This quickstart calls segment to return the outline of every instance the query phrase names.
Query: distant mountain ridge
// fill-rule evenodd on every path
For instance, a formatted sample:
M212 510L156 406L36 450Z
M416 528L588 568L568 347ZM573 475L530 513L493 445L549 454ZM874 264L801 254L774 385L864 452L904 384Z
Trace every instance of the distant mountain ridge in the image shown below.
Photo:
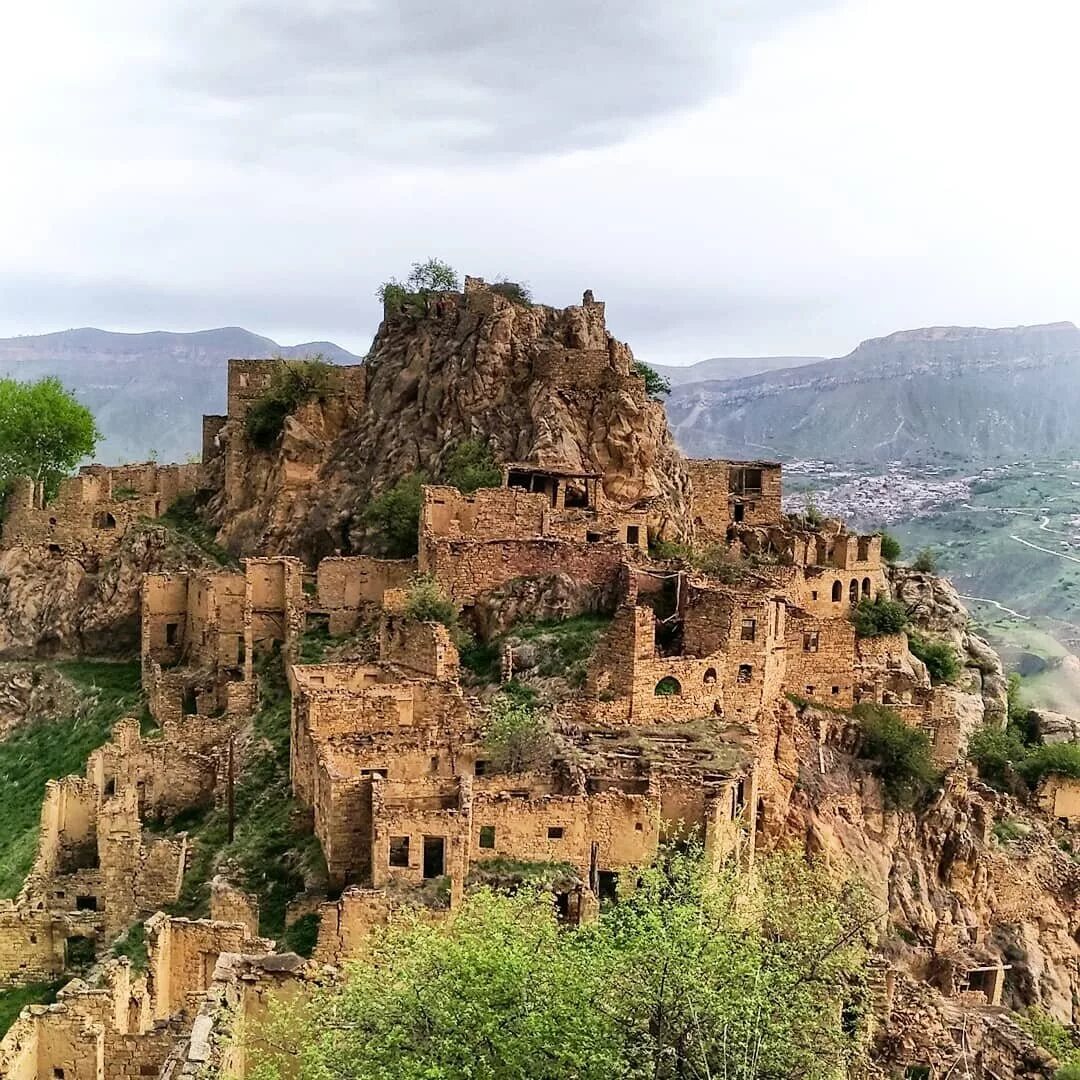
M360 358L332 342L313 342L287 347L237 326L185 333L162 331L119 333L87 327L45 334L0 339L0 375L28 379L51 375L59 377L95 415L104 436L95 458L106 463L146 459L152 449L162 461L181 460L199 451L202 414L223 412L225 408L225 362L231 357L301 357L319 353L333 363L357 363Z
M1069 321L1049 324L996 329L940 326L904 331L865 341L845 357L728 380L691 383L675 387L668 402L669 421L684 452L697 456L738 456L815 457L854 462L982 460L1080 449L1080 330Z
M669 380L672 386L717 379L733 379L776 370L792 368L824 361L824 356L766 356L762 357L713 357L684 366L674 365L649 364L652 368Z

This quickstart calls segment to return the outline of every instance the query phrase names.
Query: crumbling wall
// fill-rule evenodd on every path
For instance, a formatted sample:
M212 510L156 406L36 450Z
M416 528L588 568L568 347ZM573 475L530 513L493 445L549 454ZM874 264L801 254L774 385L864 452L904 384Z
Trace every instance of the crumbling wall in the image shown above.
M380 660L439 681L456 681L459 673L459 654L448 629L439 623L419 623L407 618L384 614L380 624Z
M417 565L415 559L394 560L358 556L354 557L332 557L321 560L316 569L316 601L310 610L328 615L328 632L335 637L355 630L365 609L380 606L385 590L404 587L415 574Z
M843 618L822 618L809 615L797 609L789 609L787 619L785 689L796 696L828 706L847 709L854 704L855 660L855 630L850 620Z
M777 462L688 459L685 465L691 481L692 499L691 503L695 542L699 544L726 542L729 526L735 524L758 526L778 524L782 516L782 490L781 465Z

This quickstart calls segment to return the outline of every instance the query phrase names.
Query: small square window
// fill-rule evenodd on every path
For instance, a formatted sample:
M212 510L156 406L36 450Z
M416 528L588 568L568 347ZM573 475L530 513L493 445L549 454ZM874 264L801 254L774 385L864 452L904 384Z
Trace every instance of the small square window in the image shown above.
M491 825L480 826L479 835L479 847L486 849L495 849L495 826Z
M602 537L601 533L593 531L586 531L586 543L597 543L601 541Z
M812 685L807 685L805 688L807 696L812 696L814 693L816 688Z
M409 836L391 836L389 846L389 866L394 867L407 868L409 864Z
M59 1067L53 1067L53 1076L54 1080L64 1080L65 1076L65 1072L63 1068Z
M549 840L563 839L564 834L564 828L562 827L549 826L547 830L547 835Z
M819 649L819 631L804 631L803 636L803 652L816 653Z
M744 618L741 624L741 640L748 641L754 641L756 636L756 620L753 618Z
M840 686L832 686L831 691L832 695L839 695L840 691Z
M818 599L818 590L811 590L811 599L815 601Z
M627 526L626 533L626 543L632 545L638 545L640 541L640 531L639 526Z
M742 684L747 684L751 682L753 670L751 665L745 664L741 664L738 669L737 676L737 683Z
M486 760L476 760L474 764L474 775L478 777L483 776L487 773L488 763Z
M642 832L643 830L643 824L640 822L635 822L635 831Z

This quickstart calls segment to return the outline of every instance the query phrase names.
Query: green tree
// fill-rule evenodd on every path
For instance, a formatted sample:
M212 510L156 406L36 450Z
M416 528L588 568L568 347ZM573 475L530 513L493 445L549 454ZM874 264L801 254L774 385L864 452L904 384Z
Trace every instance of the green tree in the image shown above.
M1027 757L1029 751L1012 726L1004 729L991 725L985 725L975 730L970 736L967 749L967 758L976 765L980 778L995 788L1007 790L1014 785L1016 772Z
M547 715L528 702L501 693L493 699L484 733L484 749L496 771L516 773L550 764L554 751L554 738Z
M855 706L853 711L862 728L860 756L874 762L874 772L882 782L886 794L892 803L899 806L910 806L917 802L940 777L932 761L930 741L925 733L906 724L896 712L883 706L870 703L863 703Z
M92 455L100 435L93 416L54 376L29 382L0 378L0 486L7 487L17 476L25 476L40 484L46 498L54 496L60 482L84 458Z
M490 447L480 439L469 438L459 441L447 456L443 469L443 477L445 482L457 488L465 494L469 494L481 488L501 487L502 481L502 471L495 462Z
M886 562L895 563L900 557L902 550L900 543L896 538L887 532L881 531L881 553L882 557Z
M896 633L904 630L908 623L908 614L903 604L890 600L882 594L873 600L865 599L860 601L851 612L851 618L857 634L862 637L873 637Z
M817 505L813 492L806 494L804 505L803 517L807 525L816 529L821 527L825 522L826 518Z
M870 907L865 891L821 865L791 855L765 859L753 880L729 867L707 876L699 851L664 853L658 866L635 873L636 885L603 911L595 924L560 930L549 898L525 887L505 896L481 888L469 896L452 921L436 924L405 915L375 934L370 949L353 965L343 987L319 989L308 1003L276 1001L266 1025L249 1030L247 1051L259 1080L381 1077L385 1080L672 1080L713 1077L735 1080L787 1077L827 1080L849 1073L864 1054L867 930L881 915Z
M460 284L456 271L445 262L436 258L430 258L426 261L413 263L410 274L404 283L392 278L382 284L377 291L378 298L390 310L403 311L414 316L421 316L427 311L427 300L436 293L459 290Z
M286 418L304 403L325 398L330 388L333 367L320 356L310 358L283 360L275 370L265 391L251 403L245 417L245 431L251 442L259 448L266 449L272 445L283 430Z
M414 473L400 479L396 484L382 492L370 501L361 514L361 520L367 528L374 554L390 558L408 558L418 554L419 522L422 499L422 486L428 481L424 473Z
M1033 787L1051 773L1075 779L1080 779L1080 743L1051 743L1032 749L1019 766L1019 770Z
M420 622L438 622L453 631L458 629L459 621L459 607L442 590L434 578L429 575L417 575L408 586L405 613L407 617Z
M911 634L909 638L909 651L925 664L933 683L952 683L961 673L961 665L955 649L948 641L928 639L916 634Z
M646 396L653 401L661 401L671 393L671 385L669 380L643 361L634 361L632 372L644 380Z
M938 569L938 564L936 555L930 548L923 548L916 556L912 563L912 568L917 571L930 574L935 574Z

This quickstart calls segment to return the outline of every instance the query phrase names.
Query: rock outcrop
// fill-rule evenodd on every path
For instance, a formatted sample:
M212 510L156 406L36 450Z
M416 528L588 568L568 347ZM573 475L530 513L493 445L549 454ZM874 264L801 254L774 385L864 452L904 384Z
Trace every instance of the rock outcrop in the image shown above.
M667 428L663 405L646 397L643 380L634 373L631 349L606 332L604 306L587 295L583 304L562 309L514 302L475 279L467 279L465 294L441 294L425 314L389 313L379 328L367 358L364 400L352 413L340 413L340 406L309 404L288 419L283 436L270 452L250 452L243 496L217 494L209 507L222 541L233 550L298 553L308 559L363 550L366 536L361 513L371 497L407 475L421 471L436 479L450 451L461 439L483 439L498 462L540 461L603 474L606 497L616 506L648 509L651 529L670 538L687 533L688 477ZM231 420L218 438L236 448L244 437L241 425Z

